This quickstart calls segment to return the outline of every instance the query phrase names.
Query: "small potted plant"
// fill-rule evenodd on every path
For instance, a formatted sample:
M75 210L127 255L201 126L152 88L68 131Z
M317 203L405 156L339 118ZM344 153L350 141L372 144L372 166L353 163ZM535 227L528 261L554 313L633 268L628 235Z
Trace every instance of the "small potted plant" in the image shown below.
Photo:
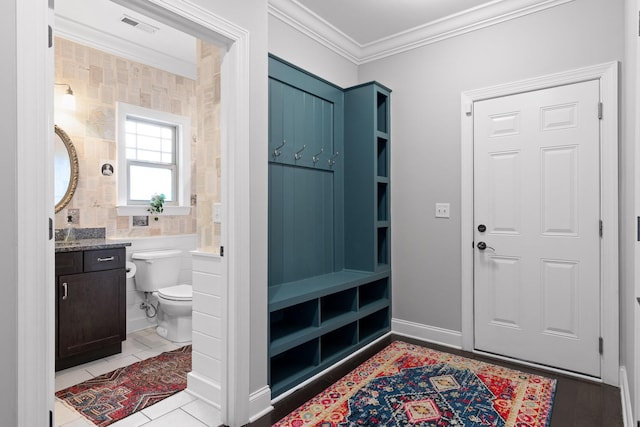
M150 207L146 209L150 214L154 216L154 220L158 222L158 215L162 213L164 209L163 206L165 199L166 198L164 194L159 194L155 193L157 194L153 194L150 200Z

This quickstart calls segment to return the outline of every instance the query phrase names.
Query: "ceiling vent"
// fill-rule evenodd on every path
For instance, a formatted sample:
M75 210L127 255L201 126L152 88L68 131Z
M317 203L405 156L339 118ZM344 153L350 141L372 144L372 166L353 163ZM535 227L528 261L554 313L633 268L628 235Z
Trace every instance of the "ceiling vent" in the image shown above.
M155 33L158 29L158 28L134 18L127 15L123 15L120 20L122 22L131 26L135 27L135 28L148 33L151 34Z

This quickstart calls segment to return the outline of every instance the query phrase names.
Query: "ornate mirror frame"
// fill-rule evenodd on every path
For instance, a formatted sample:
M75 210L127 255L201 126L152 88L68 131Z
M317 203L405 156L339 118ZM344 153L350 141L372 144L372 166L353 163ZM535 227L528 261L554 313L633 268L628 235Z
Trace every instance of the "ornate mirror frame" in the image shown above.
M77 187L79 171L78 158L75 148L71 140L64 130L61 129L58 125L54 125L55 134L62 140L66 148L69 157L70 167L70 177L68 186L66 192L59 202L56 203L55 208L55 213L57 213L65 207L69 203L73 196Z

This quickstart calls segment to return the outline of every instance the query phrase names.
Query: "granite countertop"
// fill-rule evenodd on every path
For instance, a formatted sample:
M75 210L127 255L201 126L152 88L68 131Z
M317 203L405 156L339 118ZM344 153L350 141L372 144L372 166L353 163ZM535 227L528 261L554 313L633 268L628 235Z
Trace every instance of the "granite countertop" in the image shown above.
M105 228L73 228L75 239L69 241L65 241L66 229L56 229L55 234L55 252L69 252L85 250L90 250L116 248L131 246L131 242L116 242L110 241L105 238Z
M64 252L70 252L84 250L106 249L111 248L120 248L128 246L132 246L130 242L111 242L104 238L93 238L89 239L78 239L74 241L55 241L55 253Z

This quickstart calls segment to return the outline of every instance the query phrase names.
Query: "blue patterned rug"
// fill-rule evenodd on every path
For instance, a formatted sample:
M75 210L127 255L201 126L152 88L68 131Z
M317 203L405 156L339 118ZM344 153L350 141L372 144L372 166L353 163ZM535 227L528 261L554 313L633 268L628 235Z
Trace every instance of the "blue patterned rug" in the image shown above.
M296 427L305 426L328 427L356 426L487 427L545 427L549 425L556 381L546 378L401 342L394 342L329 388L274 425L278 427Z

